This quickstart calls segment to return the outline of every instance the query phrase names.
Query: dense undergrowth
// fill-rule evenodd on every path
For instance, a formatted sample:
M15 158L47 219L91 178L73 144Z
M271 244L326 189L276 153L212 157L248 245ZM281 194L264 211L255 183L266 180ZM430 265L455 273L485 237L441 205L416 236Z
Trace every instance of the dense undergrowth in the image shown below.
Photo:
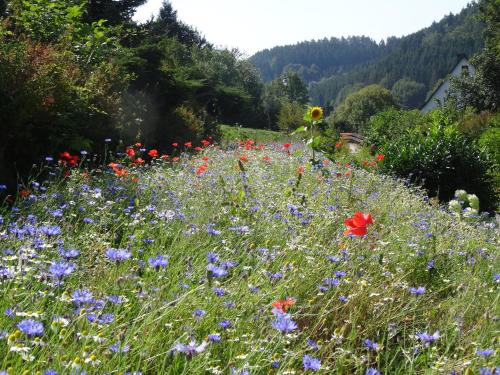
M264 147L247 142L224 152L212 145L194 155L182 154L177 161L164 160L153 153L150 165L129 165L129 160L97 170L73 169L69 178L58 178L62 167L48 167L52 181L31 184L11 209L2 209L0 232L0 369L10 374L52 373L235 374L290 374L315 371L326 374L451 374L492 374L498 347L499 292L498 229L492 223L462 219L428 203L423 192L391 178L327 161L310 168L308 152L299 145L270 144ZM368 232L363 236L348 235L344 221L358 212L369 214L349 222L351 233Z

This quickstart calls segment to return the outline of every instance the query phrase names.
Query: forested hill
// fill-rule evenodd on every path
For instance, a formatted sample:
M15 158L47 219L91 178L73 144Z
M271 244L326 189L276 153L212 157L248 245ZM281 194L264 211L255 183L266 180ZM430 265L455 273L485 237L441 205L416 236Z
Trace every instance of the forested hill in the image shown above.
M260 71L264 81L270 81L290 69L298 72L302 79L309 82L319 80L324 77L345 72L360 64L377 59L384 55L386 49L384 45L380 44L365 36L344 38L333 38L314 41L306 41L293 45L275 47L261 51L252 56L250 60Z
M365 85L378 83L390 89L409 92L413 99L407 105L415 108L424 101L427 94L435 86L439 79L445 76L457 61L457 54L464 53L471 56L483 46L482 34L483 26L476 18L477 4L470 4L457 15L450 14L429 27L412 34L400 38L392 37L378 44L367 37L355 37L317 41L304 42L291 46L277 47L259 52L249 59L260 71L264 80L272 79L289 69L297 71L303 80L310 82L310 96L313 103L324 106L337 105L351 92Z

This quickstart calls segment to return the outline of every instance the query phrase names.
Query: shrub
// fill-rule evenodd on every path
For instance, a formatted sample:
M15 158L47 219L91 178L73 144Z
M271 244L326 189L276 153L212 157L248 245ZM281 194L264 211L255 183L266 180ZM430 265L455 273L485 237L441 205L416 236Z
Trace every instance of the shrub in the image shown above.
M489 173L494 167L493 163L487 155L478 145L476 141L461 134L455 123L452 123L442 112L435 112L431 123L427 129L416 129L393 141L382 146L381 151L385 156L383 170L401 177L408 178L413 182L421 184L426 188L431 196L436 196L443 201L449 201L453 196L456 189L464 189L477 195L481 202L483 210L494 210L497 206L497 200L492 179Z
M380 146L395 139L403 136L410 132L423 123L426 118L421 112L417 110L408 111L394 108L387 109L388 110L375 114L370 120L364 132L368 143L374 146Z

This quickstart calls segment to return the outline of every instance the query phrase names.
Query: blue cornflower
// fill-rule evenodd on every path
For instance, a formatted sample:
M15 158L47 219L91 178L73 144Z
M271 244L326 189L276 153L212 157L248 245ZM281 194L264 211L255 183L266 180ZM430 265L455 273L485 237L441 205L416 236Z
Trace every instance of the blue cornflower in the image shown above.
M365 375L381 375L381 374L377 369L373 368L370 368L366 370Z
M217 266L213 264L209 264L206 268L210 273L210 276L217 278L224 277L228 275L228 274L227 270L221 267Z
M161 255L158 255L154 258L150 257L148 261L148 262L150 265L158 270L163 267L164 269L169 263L169 262L167 258L165 256Z
M206 256L208 262L211 263L215 263L219 261L219 255L217 253L213 252L208 252Z
M53 369L49 369L45 371L44 370L43 375L58 375L58 373Z
M276 319L272 322L272 326L276 329L279 330L283 333L289 333L293 331L298 327L296 323L292 320L288 314L278 314Z
M326 255L326 259L333 263L337 263L341 261L341 259L339 257L331 255L327 256Z
M80 254L80 252L78 250L74 249L70 249L66 250L62 248L59 251L60 256L61 256L64 258L69 259L78 257Z
M191 356L195 355L195 354L203 352L208 344L205 340L199 345L198 345L193 341L191 341L188 345L180 343L175 345L174 350L174 351L179 352L185 353L186 355Z
M230 328L232 325L231 321L226 319L227 320L224 320L218 323L219 326L225 329Z
M106 255L112 260L117 262L124 261L130 258L131 254L132 253L125 249L121 249L109 248L106 251Z
M72 299L74 303L78 306L92 303L93 301L93 297L92 293L88 290L84 289L83 290L77 289L79 290L75 290L72 294Z
M495 273L493 276L493 281L498 283L499 281L500 283L500 273Z
M409 292L412 294L417 295L422 295L424 294L426 290L425 287L421 286L416 288L414 287L409 288Z
M211 342L220 342L221 340L221 336L218 334L209 334L208 336L208 340Z
M91 218L85 217L87 218L83 218L83 222L89 224L93 223L95 221Z
M206 315L206 311L198 308L197 308L192 312L194 313L192 313L195 318L201 318L205 316Z
M424 342L426 347L428 346L435 341L440 338L440 334L437 330L434 334L430 335L428 333L424 332L419 332L416 334L417 338Z
M123 303L123 301L121 297L116 295L110 295L107 300L114 304L119 304Z
M268 275L271 280L276 279L274 280L278 279L282 279L284 277L283 273L270 273L269 271Z
M63 261L59 262L55 262L49 266L49 272L58 279L62 279L64 276L68 276L74 271L75 267L73 264L67 263Z
M117 342L117 343L110 345L109 348L112 352L117 353L126 353L128 352L130 348L129 345L123 345L123 347L121 342Z
M323 281L324 285L329 286L335 286L339 285L340 281L338 279L332 278L325 278Z
M41 322L31 319L25 319L18 323L17 326L21 331L31 337L32 336L40 336L43 334L44 330L43 324Z
M212 235L216 236L221 234L221 231L217 230L216 230L212 227L214 226L210 224L210 225L207 226L207 232L211 235Z
M0 190L6 190L7 188L8 187L4 184L0 184Z
M370 340L371 339L365 339L364 342L364 347L370 350L374 350L375 351L379 349L379 344Z
M303 364L304 370L309 370L316 371L320 369L321 365L321 361L318 359L308 355L304 355L303 358Z
M489 348L483 350L477 349L476 353L478 356L482 356L487 357L491 355L495 352L493 349Z
M308 346L314 350L318 350L319 348L318 344L313 340L309 338L308 337L306 341Z
M59 226L53 225L55 226L42 226L39 228L40 232L44 234L49 237L56 236L60 234L61 233L61 229Z
M335 271L334 273L336 277L341 278L346 276L348 274L344 271Z
M220 297L225 295L225 290L222 288L215 287L217 288L213 288L214 293L218 296Z

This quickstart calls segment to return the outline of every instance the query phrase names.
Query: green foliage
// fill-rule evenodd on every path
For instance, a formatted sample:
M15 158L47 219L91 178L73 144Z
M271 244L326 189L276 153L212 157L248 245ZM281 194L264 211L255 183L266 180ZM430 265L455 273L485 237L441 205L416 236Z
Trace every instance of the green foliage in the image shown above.
M278 142L278 141L285 142L291 139L284 134L279 132L260 129L248 128L237 126L224 125L220 125L221 141L223 144L226 143L238 141L251 139L257 143L261 143Z
M283 105L287 105L286 111L290 112L291 108L300 106L304 107L308 100L308 93L307 88L296 72L289 71L283 75L266 84L262 96L262 107L266 117L268 128L276 128Z
M114 0L110 1L102 0L86 0L87 5L86 9L85 20L88 23L98 22L100 20L106 20L109 25L117 25L130 22L134 14L137 7L145 3L148 0Z
M436 196L442 201L450 201L456 189L464 189L479 196L483 210L496 210L498 202L490 172L494 166L489 158L480 148L474 140L463 135L459 132L456 124L451 122L445 113L437 111L432 114L432 123L423 128L417 128L385 144L380 148L380 152L386 156L382 166L384 171L405 178L426 188L431 196Z
M401 38L391 37L378 47L382 49L382 53L373 59L349 67L347 71L343 69L323 76L311 84L310 89L311 102L318 103L318 105L327 106L335 100L344 87L360 83L364 86L372 84L379 84L389 89L399 80L404 77L425 85L425 91L429 91L441 77L445 77L456 63L456 55L464 53L471 57L482 48L484 44L482 33L485 23L477 21L478 5L470 2L458 15L447 15L440 21L422 30ZM425 95L419 94L414 102L418 106L423 102ZM334 65L336 60L330 59L330 64ZM274 56L269 56L271 62ZM304 50L302 54L309 53ZM275 60L280 61L276 55Z
M377 113L395 106L393 98L390 91L378 85L370 85L348 96L345 101L335 110L333 119L335 127L345 130L356 132L363 132L370 118Z
M369 61L381 56L384 49L371 39L363 36L359 37L354 36L346 38L334 38L301 42L290 46L280 46L261 51L252 56L250 60L261 72L264 81L271 81L291 70L297 72L302 79L307 82L316 81L333 74L349 71L355 66Z
M303 116L304 112L304 106L299 104L295 102L285 102L281 107L278 117L278 123L279 129L285 132L289 132L294 130L300 126L304 124Z
M104 138L116 136L115 122L120 109L120 92L125 88L126 82L121 72L115 67L109 64L103 64L88 72L82 70L78 65L77 59L70 53L37 43L4 40L0 45L0 119L2 138L0 153L3 162L11 165L16 164L19 173L26 173L32 163L47 155L70 148L74 150L99 150Z
M423 100L425 96L426 92L426 86L423 84L412 80L408 78L402 78L395 83L392 87L391 92L395 100L398 105L404 108L416 108Z
M378 113L372 116L364 131L364 134L368 143L376 147L389 143L393 140L401 137L415 130L416 128L424 123L426 118L420 111L416 110L411 111L393 108Z

